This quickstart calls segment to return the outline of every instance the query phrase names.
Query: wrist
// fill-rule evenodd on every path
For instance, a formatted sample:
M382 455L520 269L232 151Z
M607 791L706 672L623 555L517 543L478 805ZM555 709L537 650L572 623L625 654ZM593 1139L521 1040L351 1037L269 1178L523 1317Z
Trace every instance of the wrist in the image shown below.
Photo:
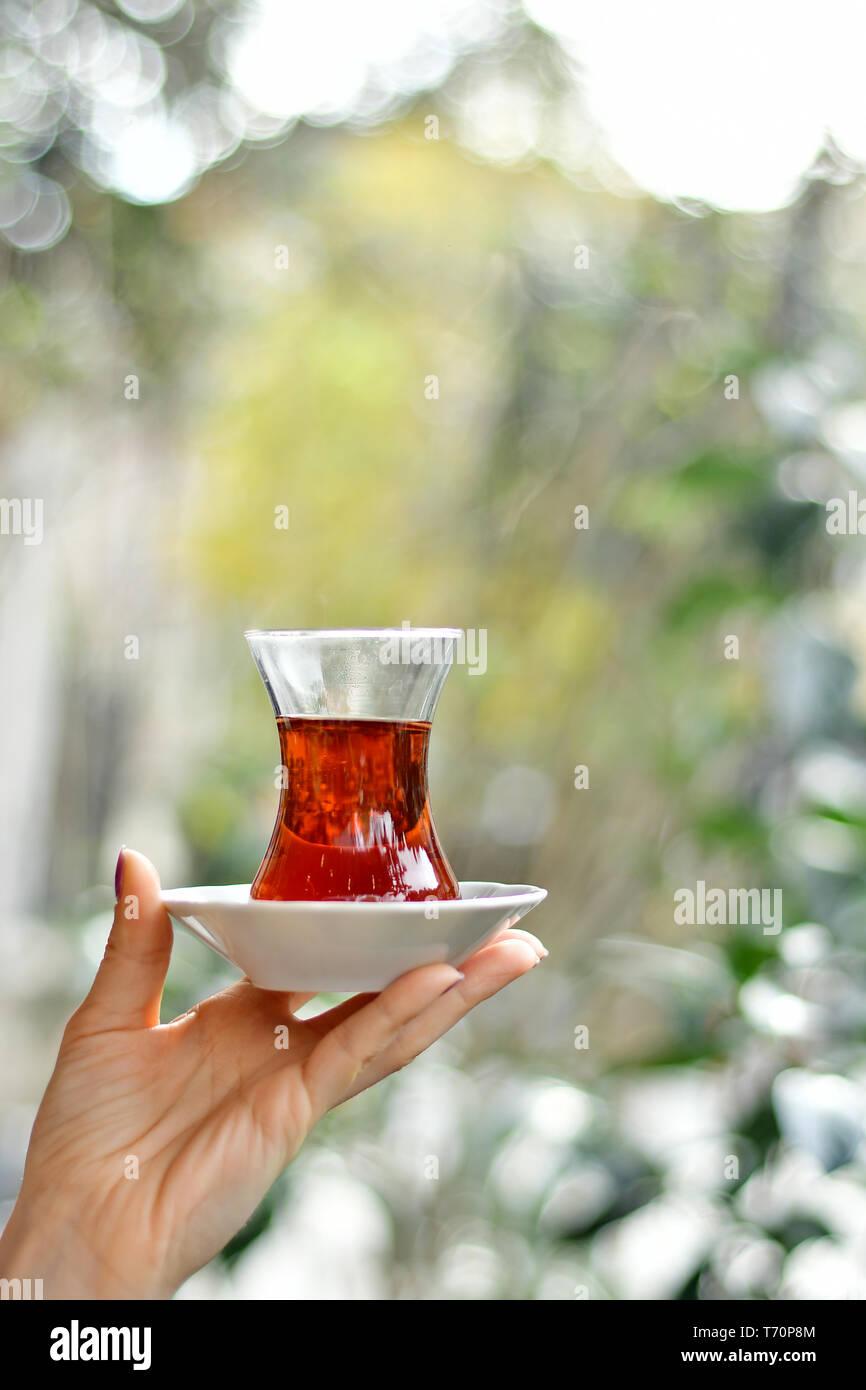
M44 1196L22 1191L0 1237L0 1278L11 1280L30 1281L30 1296L53 1300L118 1300L167 1297L171 1295L133 1286L122 1272L84 1236L78 1216L69 1210L60 1209Z

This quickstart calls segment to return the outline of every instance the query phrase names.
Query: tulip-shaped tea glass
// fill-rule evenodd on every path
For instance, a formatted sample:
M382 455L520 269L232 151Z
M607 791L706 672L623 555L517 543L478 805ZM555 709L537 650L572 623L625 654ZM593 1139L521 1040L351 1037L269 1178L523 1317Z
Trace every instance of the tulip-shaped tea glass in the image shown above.
M392 629L388 630L248 631L245 635L276 715L281 751L281 796L273 837L251 888L252 898L282 900L377 900L405 902L459 897L458 883L439 845L428 804L427 759L431 722L444 681L453 662L459 629Z

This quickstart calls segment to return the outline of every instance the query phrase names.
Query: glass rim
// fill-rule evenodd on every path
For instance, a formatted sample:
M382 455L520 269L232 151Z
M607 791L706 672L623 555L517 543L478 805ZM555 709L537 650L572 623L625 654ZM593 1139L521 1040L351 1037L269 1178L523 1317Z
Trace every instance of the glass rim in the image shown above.
M356 640L362 638L371 638L384 639L396 637L420 638L437 637L446 639L463 637L463 630L455 628L414 627L410 628L385 628L371 629L359 628L337 629L299 629L293 630L271 629L254 629L244 630L244 638L280 638L333 639Z

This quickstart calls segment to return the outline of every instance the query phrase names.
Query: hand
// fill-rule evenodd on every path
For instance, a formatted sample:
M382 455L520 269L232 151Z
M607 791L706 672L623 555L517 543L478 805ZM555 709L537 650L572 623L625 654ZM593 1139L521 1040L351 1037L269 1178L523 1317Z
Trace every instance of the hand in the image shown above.
M413 970L376 995L359 995L309 1020L294 1015L313 995L262 991L244 978L166 1025L159 1022L160 1002L172 947L172 926L160 899L157 873L141 854L123 851L118 904L103 961L88 995L65 1029L55 1069L36 1117L18 1201L0 1241L0 1273L7 1278L42 1278L45 1298L165 1298L214 1255L243 1224L324 1113L410 1062L478 1003L532 968L547 952L529 932L507 931L457 969L442 963ZM130 921L122 910L134 896L139 918Z

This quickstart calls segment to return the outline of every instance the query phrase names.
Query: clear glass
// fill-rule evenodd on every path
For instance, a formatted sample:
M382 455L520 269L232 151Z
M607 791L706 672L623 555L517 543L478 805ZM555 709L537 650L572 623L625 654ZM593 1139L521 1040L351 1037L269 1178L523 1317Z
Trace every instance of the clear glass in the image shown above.
M245 634L276 716L281 751L282 785L278 814L271 842L251 888L252 897L277 900L327 899L412 901L459 896L459 886L438 841L429 806L427 760L431 723L441 690L453 661L460 629L400 629L293 631L250 631Z

